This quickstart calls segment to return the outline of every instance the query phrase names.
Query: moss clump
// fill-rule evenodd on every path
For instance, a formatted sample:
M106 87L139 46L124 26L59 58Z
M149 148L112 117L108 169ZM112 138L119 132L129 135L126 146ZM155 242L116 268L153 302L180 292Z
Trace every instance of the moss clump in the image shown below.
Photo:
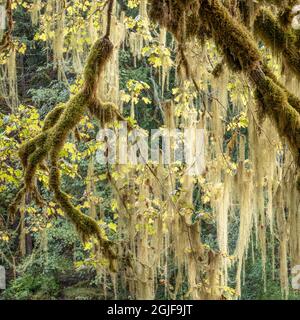
M255 19L254 24L254 30L267 44L276 48L282 47L283 50L287 45L294 42L295 38L293 34L284 30L276 18L269 9L265 8L261 8L258 13Z
M196 1L192 0L165 0L161 1L155 0L151 0L150 15L151 19L156 21L167 28L171 32L175 35L177 39L194 36L194 37L203 38L203 34L207 36L212 36L219 47L223 52L227 61L234 70L249 70L260 61L260 54L250 34L247 29L234 19L226 8L220 1L214 0L200 0Z
M300 166L299 156L300 152L300 139L299 135L300 125L299 106L298 102L299 100L278 85L277 81L265 75L262 69L262 65L261 58L256 45L251 36L229 13L219 0L202 0L200 12L202 19L206 19L207 23L211 28L213 37L216 43L223 51L229 65L234 70L239 69L244 71L252 81L256 87L261 108L261 113L268 115L276 126L281 137L286 139L294 156L296 163ZM298 108L296 109L291 105L293 104Z
M48 113L44 121L43 131L46 131L54 126L58 120L60 116L64 110L65 109L65 105L63 104L56 106L53 110Z
M122 120L124 119L120 119L120 116L118 112L117 106L113 103L107 102L98 101L98 102L89 105L89 110L93 116L94 115L97 119L99 119L102 126L106 125L105 124L113 122L115 120Z
M116 271L116 250L111 242L103 238L102 232L96 221L75 208L70 201L69 196L62 191L60 186L59 155L70 133L77 125L86 111L90 110L95 116L100 117L102 121L108 121L108 112L113 118L113 113L118 110L110 104L104 104L98 99L96 94L99 83L100 76L105 64L112 54L113 46L108 37L104 37L96 42L92 48L88 57L84 73L84 83L80 92L70 99L67 104L58 106L51 111L46 118L42 132L21 147L19 153L22 164L24 168L24 183L15 198L10 208L13 213L16 211L26 193L30 192L39 203L41 198L35 185L35 178L36 172L39 166L43 165L44 160L48 157L50 162L50 176L49 180L50 188L54 193L55 199L66 215L75 226L84 241L93 236L97 238L100 247L105 257L109 260L112 271Z
M256 99L257 99L262 111L270 117L273 121L276 126L279 133L281 137L284 137L288 140L291 150L293 153L297 164L300 165L300 117L298 112L289 104L287 95L281 87L274 83L272 79L266 76L261 76L257 81Z
M149 0L150 8L149 15L152 20L158 22L162 26L164 26L179 40L193 36L196 34L204 31L203 28L204 27L199 18L200 1L196 0Z
M235 70L249 71L259 64L261 57L259 51L250 34L245 27L244 27L230 15L229 11L224 7L220 1L216 0L202 0L201 3L200 16L202 20L206 22L212 32L212 35L217 45L222 51L230 67Z
M223 71L224 67L224 62L222 61L218 63L214 68L212 72L212 74L215 78L219 78L221 75Z
M283 84L281 84L271 70L264 64L262 68L262 69L266 76L267 76L272 79L273 82L280 87L281 87L287 96L289 104L300 114L300 99L288 90L286 88Z
M289 27L287 26L291 25L293 17L291 13L292 9L292 6L288 6L281 10L280 11L278 15L278 20L282 27Z
M108 38L105 37L97 40L91 50L86 63L84 71L84 83L83 90L90 101L94 102L97 98L97 89L99 82L100 76L103 69L113 50L113 45Z
M295 34L292 32L283 28L280 23L272 13L269 9L262 8L256 17L254 24L254 30L269 47L277 54L282 54L283 58L290 69L300 78L300 53L296 45L297 38Z

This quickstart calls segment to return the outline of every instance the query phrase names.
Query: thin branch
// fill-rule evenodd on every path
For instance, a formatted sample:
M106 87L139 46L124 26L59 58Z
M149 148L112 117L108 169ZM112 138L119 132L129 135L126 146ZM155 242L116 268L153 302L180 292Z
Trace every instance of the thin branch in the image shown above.
M111 24L112 14L114 2L114 0L109 0L108 6L107 17L107 27L106 31L105 38L109 38L111 29Z

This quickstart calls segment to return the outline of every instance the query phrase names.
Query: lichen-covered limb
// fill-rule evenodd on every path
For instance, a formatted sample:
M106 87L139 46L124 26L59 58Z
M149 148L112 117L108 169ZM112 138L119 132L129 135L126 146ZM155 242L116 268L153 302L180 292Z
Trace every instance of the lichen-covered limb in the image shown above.
M154 20L168 28L179 40L178 35L182 30L182 26L180 22L184 21L186 27L191 32L193 32L193 36L201 39L201 29L204 25L205 33L213 38L218 48L222 51L227 63L232 70L243 71L251 81L259 94L263 99L263 103L259 104L262 113L268 116L272 121L276 127L281 137L286 140L294 156L295 161L300 167L300 161L299 156L300 152L299 123L299 99L287 91L268 70L267 76L263 69L267 70L263 64L261 55L252 36L244 26L232 16L220 0L198 0L197 2L192 0L178 0L166 1L150 0L150 17ZM178 19L173 22L174 17Z
M280 82L271 70L265 64L262 66L262 70L266 76L272 79L274 83L280 87L284 91L287 96L289 104L300 114L300 99L292 93L281 83Z
M285 91L276 84L273 79L266 76L262 70L262 65L261 58L256 45L247 30L233 18L219 0L203 0L200 14L203 19L206 19L212 30L213 37L217 45L220 46L225 56L230 56L229 62L236 64L230 67L238 67L246 73L255 86L257 90L263 97L265 107L261 111L268 116L276 126L281 137L286 138L297 164L300 165L299 157L300 151L300 116L296 109L292 107L288 101L288 97Z
M219 0L202 0L201 3L201 8L199 11L200 18L207 23L212 32L212 36L215 41L217 46L222 50L229 66L235 70L242 70L246 72L260 65L261 57L260 53L251 35L244 26L231 16L229 12Z
M113 50L113 45L107 36L96 41L89 54L84 72L84 83L82 89L64 105L59 105L50 112L46 118L42 132L22 146L19 152L24 170L24 183L11 206L11 210L15 211L26 193L36 191L34 183L37 169L47 157L50 163L50 170L49 185L54 194L56 201L70 220L75 226L84 241L92 236L96 237L104 255L109 260L111 269L115 270L115 264L116 254L113 244L108 240L104 239L102 232L97 222L74 207L70 200L68 195L61 190L59 164L59 155L70 133L80 121L84 114L89 110L94 110L94 114L99 115L104 115L104 121L109 121L105 115L109 112L114 112L116 108L112 111L107 105L103 106L99 101L97 97L97 88L99 84L100 75ZM34 197L38 200L38 196Z
M222 50L225 56L229 57L230 65L233 69L241 68L253 83L257 90L263 98L264 106L261 111L269 117L275 125L281 137L286 138L297 164L300 165L300 161L299 157L300 151L300 116L296 109L292 107L288 101L288 97L285 91L276 84L273 79L266 76L262 69L262 65L261 58L256 45L248 31L239 23L233 18L219 0L203 0L200 12L202 19L206 19L212 30L213 37L216 43ZM236 66L231 66L233 62Z
M278 21L279 21L282 27L286 27L290 25L293 18L293 14L292 10L294 6L298 4L298 0L259 0L258 2L262 5L272 5L277 7L279 11L278 17Z
M43 131L47 131L47 130L52 128L55 125L63 111L64 111L65 107L65 105L63 104L56 106L53 110L48 113L44 121Z
M261 59L260 53L254 42L252 36L247 32L246 28L237 21L233 19L229 12L220 1L208 0L185 0L175 0L171 1L165 0L161 1L157 0L150 0L151 5L149 14L152 19L168 28L171 32L175 34L176 38L180 41L179 35L185 32L190 36L201 38L204 29L205 34L213 37L219 49L223 51L227 63L235 70L247 70L251 69L258 64ZM238 45L242 42L243 46Z
M81 237L83 241L85 241L93 236L97 238L99 246L104 256L108 259L109 263L110 270L116 272L116 261L117 255L116 251L112 242L104 238L100 228L97 222L92 218L84 214L79 210L74 207L70 200L69 196L61 190L60 184L60 174L58 160L59 160L58 155L53 149L50 155L51 161L51 166L49 182L51 190L54 192L55 199L59 204L61 208L65 213L70 220L75 226L78 233Z
M269 9L262 8L257 15L254 24L254 30L265 43L268 46L277 54L280 53L283 57L285 62L290 69L300 78L300 51L296 45L297 39L296 35L290 30L283 27Z
M286 138L293 154L296 163L300 166L300 115L291 105L288 101L288 97L284 90L279 86L270 78L265 75L262 71L254 70L251 74L252 81L255 81L256 87L256 97L262 112L268 116L276 126L280 136Z

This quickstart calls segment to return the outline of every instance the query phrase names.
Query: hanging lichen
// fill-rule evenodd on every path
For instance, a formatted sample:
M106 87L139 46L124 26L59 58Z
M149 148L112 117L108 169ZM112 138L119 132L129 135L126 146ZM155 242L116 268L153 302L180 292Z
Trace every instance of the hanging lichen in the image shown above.
M93 244L93 252L98 262L104 257L110 261L110 271L97 263L97 275L101 279L105 298L111 289L116 299L119 286L127 297L138 299L154 299L157 293L163 293L165 298L219 299L240 297L246 276L246 263L250 251L253 260L261 259L263 283L266 289L268 259L271 258L273 279L278 271L284 296L289 297L289 262L294 265L300 264L300 232L299 193L297 186L299 159L299 118L300 102L295 81L284 87L267 63L264 50L260 50L251 34L241 23L251 27L255 9L261 8L262 1L245 8L238 7L239 1L199 0L137 1L138 18L130 20L134 27L125 32L128 21L117 4L103 7L94 15L98 3L91 1L90 9L85 12L87 19L83 22L77 17L71 33L64 37L65 24L63 2L57 1L47 3L46 16L55 11L58 22L45 24L45 30L54 31L55 35L50 41L53 46L55 65L63 67L63 58L70 59L76 72L80 74L87 44L93 44L83 71L83 86L67 103L56 106L46 117L42 132L21 146L19 154L24 168L24 183L11 208L11 212L21 211L25 194L31 194L38 204L43 204L36 182L37 171L49 166L49 186L57 202L85 241L92 237L97 239ZM132 130L116 137L122 146L129 144L130 164L110 164L107 154L112 141L108 136L99 135L106 156L105 177L112 190L111 210L113 214L113 228L118 229L118 250L108 239L96 219L104 220L105 214L94 202L96 174L94 157L89 159L86 193L88 197L89 215L84 214L73 206L70 196L61 189L60 153L70 134L87 110L100 121L101 127L107 129L114 120L124 120L119 87L120 77L119 57L121 44L127 50L135 66L150 64L155 106L162 116L159 133L166 140L171 153L171 164L164 164L164 152L159 150L159 163L138 163L141 159L139 142ZM255 26L266 44L282 55L297 75L296 34L289 35L290 11L280 12L279 19L262 8L255 21ZM171 132L177 128L186 129L192 157L200 143L192 130L203 129L203 164L191 165L175 163L174 150L179 143ZM132 96L128 95L129 122L138 121L139 110ZM150 6L149 17L160 24L159 32L150 24L146 4ZM295 5L293 1L274 1L273 6ZM83 28L90 39L83 43L82 32ZM174 83L170 81L170 71L176 73ZM114 276L111 271L116 271L116 259L120 263ZM277 248L279 252L278 269L276 257ZM52 7L55 2L62 11ZM104 103L98 97L113 102ZM232 267L236 268L236 274L232 276ZM228 288L234 283L236 290ZM97 31L104 38L98 39ZM232 229L237 230L233 238Z
M260 37L264 40L267 45L275 51L275 54L282 54L286 63L288 67L292 69L294 73L298 76L300 75L300 56L299 51L295 44L296 40L296 36L292 32L291 30L284 30L276 20L270 10L265 9L261 9L256 17L254 25L254 29Z

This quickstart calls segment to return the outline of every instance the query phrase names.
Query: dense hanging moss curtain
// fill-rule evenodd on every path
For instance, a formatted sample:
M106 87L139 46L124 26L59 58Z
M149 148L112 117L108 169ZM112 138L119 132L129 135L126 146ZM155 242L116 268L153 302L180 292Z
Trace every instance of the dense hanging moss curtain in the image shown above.
M10 205L10 219L24 212L24 205L31 201L42 207L47 205L36 177L41 170L48 175L47 187L68 220L73 223L83 243L92 243L92 255L96 257L97 276L112 285L115 299L120 288L125 288L130 296L137 299L154 299L163 286L164 298L221 299L237 298L241 296L246 263L257 248L261 260L264 286L267 286L267 266L270 261L274 274L277 267L282 293L287 298L289 294L289 267L300 264L300 211L299 207L300 123L299 77L300 67L299 34L295 27L297 11L294 7L298 1L275 1L165 0L133 1L129 6L137 15L136 19L126 16L123 1L89 2L89 11L81 15L66 6L65 1L53 0L44 5L42 1L34 1L30 11L33 25L41 24L43 31L39 36L53 54L53 66L58 80L68 84L68 68L72 69L79 79L78 89L66 103L57 105L47 114L40 132L20 146L19 154L24 176L18 192ZM104 179L111 189L113 208L118 236L112 237L102 228L106 213L98 213L95 199L89 198L87 214L77 208L69 195L63 190L61 164L63 149L85 114L97 120L99 128L116 130L122 121L129 127L126 135L116 135L116 141L131 141L131 164L111 164L106 158ZM159 134L165 138L173 155L178 143L172 132L178 128L193 132L200 129L203 134L202 159L205 165L184 166L177 163L140 163L141 145L134 138L134 130L142 128L139 115L147 111L137 109L138 101L142 100L147 107L149 98L140 96L151 87L153 91L153 104L160 115L158 127ZM11 45L10 23L0 45L0 53L4 52L6 61L0 71L3 76L0 83L1 92L12 110L18 108L18 98L16 64L16 45ZM127 79L126 92L120 90L120 60L125 51L133 57L134 65L145 64L149 71L149 84L135 79ZM88 163L87 195L96 193L96 157L92 156ZM194 158L200 144L195 135L189 134L188 139ZM113 142L105 135L100 135L99 142L107 152ZM70 20L76 27L70 27Z

